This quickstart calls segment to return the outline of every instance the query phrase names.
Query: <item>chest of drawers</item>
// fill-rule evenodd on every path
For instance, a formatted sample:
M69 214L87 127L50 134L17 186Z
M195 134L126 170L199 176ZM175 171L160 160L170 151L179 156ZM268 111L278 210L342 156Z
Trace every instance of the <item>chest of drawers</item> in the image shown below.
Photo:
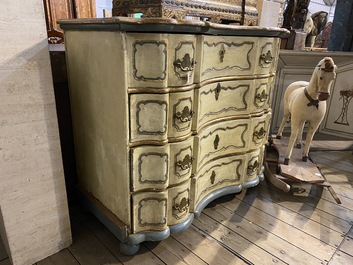
M255 27L227 26L208 23L159 19L142 19L113 18L105 19L60 21L65 33L65 39L78 178L80 188L90 202L92 210L113 232L121 241L122 252L133 255L144 240L161 240L173 233L186 229L207 204L217 197L257 185L263 177L262 160L271 118L270 106L279 46L279 37L287 31L280 29L263 29Z

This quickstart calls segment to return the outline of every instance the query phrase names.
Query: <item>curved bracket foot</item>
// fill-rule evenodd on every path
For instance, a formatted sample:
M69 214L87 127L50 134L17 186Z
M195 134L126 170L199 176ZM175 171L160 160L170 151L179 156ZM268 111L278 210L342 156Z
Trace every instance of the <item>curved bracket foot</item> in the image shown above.
M120 250L123 254L128 255L133 255L137 253L140 247L140 244L130 244L121 242L120 245Z

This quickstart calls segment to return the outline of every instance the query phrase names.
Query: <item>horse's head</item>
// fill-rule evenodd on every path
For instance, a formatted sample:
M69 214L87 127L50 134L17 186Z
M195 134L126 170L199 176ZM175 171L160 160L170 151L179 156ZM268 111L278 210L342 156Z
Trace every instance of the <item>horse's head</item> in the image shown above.
M335 79L336 75L336 68L337 68L332 58L330 57L325 57L325 58L321 60L317 66L317 83L318 91L319 93L318 98L320 101L324 101L328 99L330 95L330 90L332 81Z

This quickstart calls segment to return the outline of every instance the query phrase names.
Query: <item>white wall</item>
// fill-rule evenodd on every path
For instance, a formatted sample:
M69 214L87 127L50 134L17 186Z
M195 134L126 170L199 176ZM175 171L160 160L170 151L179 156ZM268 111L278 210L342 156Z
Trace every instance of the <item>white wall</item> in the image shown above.
M32 264L50 255L71 244L71 235L58 130L54 96L46 32L43 1L39 0L23 1L2 0L0 7L0 156L0 232L13 264L19 265L26 264Z

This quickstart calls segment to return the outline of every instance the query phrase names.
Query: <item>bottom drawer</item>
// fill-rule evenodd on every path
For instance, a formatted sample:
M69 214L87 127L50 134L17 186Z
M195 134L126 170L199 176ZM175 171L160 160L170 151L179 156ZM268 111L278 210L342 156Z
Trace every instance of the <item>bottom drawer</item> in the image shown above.
M167 228L167 203L168 195L166 190L162 192L143 192L132 195L132 211L133 215L132 228L132 233L137 233L143 231L161 231Z
M167 222L169 227L170 226L175 225L181 223L186 220L189 215L190 197L190 180L188 180L188 181L182 184L175 187L171 188L168 189L168 213L167 218L168 216Z
M235 156L223 158L217 160L209 163L199 171L197 175L192 180L191 188L194 192L191 203L191 211L193 211L203 198L209 194L217 190L228 186L237 185L241 183L244 169L244 165L246 161L246 155L238 155L240 156Z
M172 226L181 223L187 219L189 215L190 197L190 179L177 186L168 188L167 190L160 192L140 192L132 194L133 210L132 227L133 233L136 233L146 231L161 231L165 229L169 226Z

